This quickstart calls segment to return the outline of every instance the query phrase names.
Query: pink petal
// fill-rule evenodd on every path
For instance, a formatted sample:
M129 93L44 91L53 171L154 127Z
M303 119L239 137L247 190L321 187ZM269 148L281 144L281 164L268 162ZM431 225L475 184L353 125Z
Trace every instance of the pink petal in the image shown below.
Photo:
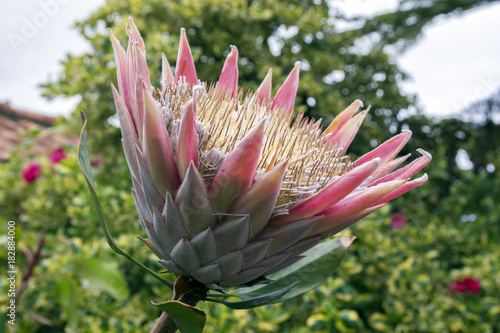
M181 121L178 138L177 149L177 161L179 176L182 182L184 178L191 161L193 161L195 167L198 168L198 138L195 130L196 112L196 105L195 92L192 97L185 106Z
M128 95L130 94L128 87L127 80L127 66L126 62L127 60L127 56L125 51L118 40L114 35L110 29L108 29L109 34L111 39L113 50L115 58L115 62L117 70L117 78L118 86L121 96L125 99L129 99ZM128 109L128 111L133 120L132 109Z
M289 113L293 111L294 104L297 92L299 82L300 62L296 62L295 66L283 84L278 91L273 101L271 109L278 107L282 108Z
M429 164L432 159L432 155L424 150L420 148L416 150L423 155L423 156L414 161L409 165L406 171L402 176L401 179L408 179L412 177L421 170L428 164Z
M174 84L175 80L171 68L167 59L164 53L162 53L162 73L161 82L162 92L165 92L167 86Z
M135 144L138 140L137 134L134 127L131 117L123 100L113 84L111 84L112 91L120 123L120 127L123 138L134 143Z
M330 140L337 143L345 149L347 149L356 135L358 131L360 126L369 110L369 108L355 116L351 119L343 126L337 131L333 134Z
M132 118L136 126L137 133L142 137L142 117L140 117L137 109L136 94L136 76L134 54L134 48L131 40L130 39L127 50L126 67L126 82L128 95L122 96L127 107L133 116ZM142 82L139 90L142 92ZM139 121L141 122L139 127Z
M288 160L285 160L267 172L260 178L246 191L235 199L231 205L228 213L241 214L249 214L250 234L250 240L265 228L274 208L280 191Z
M145 49L143 40L132 18L130 17L129 16L129 20L130 30L126 32L128 33L133 43L133 44L138 43L140 48L143 51L141 52L145 52Z
M428 178L427 174L425 174L421 177L413 180L405 183L405 184L386 195L377 201L375 204L379 204L390 201L399 196L409 191L414 188L419 186L426 182Z
M373 184L379 179L386 176L388 174L404 162L406 161L411 154L406 155L398 158L388 162L381 166L380 167L372 176L372 180L373 179L371 184Z
M134 46L135 67L136 73L136 81L141 83L141 85L143 81L145 83L148 90L151 90L151 84L149 72L144 52L140 49L140 45L137 43L135 43Z
M263 119L243 138L227 156L208 187L209 196L211 197L215 207L218 212L222 213L226 212L231 202L239 195L248 189L252 185L261 151L262 145L267 119Z
M179 48L175 72L175 82L178 82L181 76L185 77L186 82L193 84L197 84L197 77L193 59L189 44L186 36L185 29L181 27L181 32Z
M231 45L231 51L226 60L223 67L219 80L217 84L218 87L224 87L227 89L232 91L231 97L234 97L235 92L237 87L238 75L238 68L237 64L238 56L238 51L236 47Z
M338 114L329 126L325 131L325 134L333 133L343 127L354 115L359 109L361 107L363 107L363 103L359 100L355 100L352 104L339 114Z
M386 162L391 160L395 157L408 141L410 138L412 133L408 130L404 130L399 134L386 141L375 149L359 158L355 163L356 167L357 166L361 165L371 160L376 157L381 157L381 165L384 165Z
M165 203L165 196L168 192L161 194L159 191L157 186L154 182L149 169L148 168L146 158L139 145L136 145L135 148L136 155L136 159L138 166L140 178L140 182L142 190L144 191L145 197L149 205L161 211Z
M141 141L143 137L143 131L144 105L143 90L143 86L150 91L151 87L149 73L149 72L144 55L140 48L139 44L135 43L134 46L135 70L136 70L136 107L137 115L136 121L138 129L138 136Z
M161 116L157 103L152 96L150 91L145 87L143 87L143 94L145 110L144 125L143 149L146 165L153 181L161 195L165 197L166 193L175 191L180 185L177 168L169 136Z
M394 181L381 184L367 189L342 200L319 214L325 217L319 222L315 226L311 232L310 235L320 234L330 229L336 225L350 219L360 212L374 205L382 198L392 191L403 185L406 181Z
M423 156L415 160L411 163L405 167L398 170L384 177L373 183L373 185L383 182L394 180L402 179L406 180L412 177L421 170L431 161L432 157L429 153L421 149L417 149Z
M278 216L271 221L272 225L281 225L289 222L290 221L310 217L318 214L343 199L354 190L379 167L380 159L375 159L360 167L355 168L349 172L338 178L318 193L298 205L290 210L288 215L282 215Z
M334 235L350 226L356 222L367 216L386 205L386 203L382 203L384 204L375 205L371 207L367 208L362 211L343 221L335 223L334 224L331 228L326 231L322 233L323 237L328 237L332 235Z
M272 77L272 68L270 68L266 76L261 84L255 93L256 98L257 102L264 103L262 104L268 103L271 99Z
M139 177L138 168L136 161L135 154L135 146L138 142L136 130L131 117L124 102L120 96L118 92L113 85L111 85L114 99L120 123L120 128L121 130L125 156L128 164L131 170L132 176L137 178Z

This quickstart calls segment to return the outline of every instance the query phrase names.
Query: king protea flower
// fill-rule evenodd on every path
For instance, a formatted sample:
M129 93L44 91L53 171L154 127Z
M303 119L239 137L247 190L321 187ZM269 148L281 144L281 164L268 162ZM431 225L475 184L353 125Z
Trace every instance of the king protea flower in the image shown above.
M110 30L117 65L119 91L112 87L121 127L123 147L132 177L135 202L140 221L149 239L144 240L167 270L181 276L188 276L208 286L238 286L250 284L299 260L303 252L385 205L389 201L425 182L427 175L414 180L409 180L430 161L431 155L419 149L423 156L394 172L409 156L394 158L410 138L411 132L405 130L354 162L345 153L369 110L358 112L363 104L357 100L338 115L325 130L319 121L309 120L301 113L294 117L293 108L299 80L300 62L297 63L275 96L271 97L271 69L255 93L244 94L238 83L238 49L232 45L217 84L207 85L198 79L185 31L181 29L180 45L174 74L164 54L160 88L152 87L146 62L144 43L134 23L130 20L128 48L126 52Z

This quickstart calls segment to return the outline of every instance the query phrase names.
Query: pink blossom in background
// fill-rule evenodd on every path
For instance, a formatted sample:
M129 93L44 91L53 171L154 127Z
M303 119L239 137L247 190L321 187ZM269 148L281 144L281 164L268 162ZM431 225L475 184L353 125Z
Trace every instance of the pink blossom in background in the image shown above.
M65 151L61 148L56 150L51 154L50 159L50 161L54 164L61 162L59 161L67 157Z
M40 169L41 171L41 165L37 163L30 163L27 167L22 170L22 172L24 179L27 183L31 183L41 176Z
M450 290L454 291L461 292L461 293L469 291L473 293L479 293L480 291L480 281L477 280L471 277L467 277L460 279L456 279L453 284L450 285Z
M90 162L91 166L96 167L98 168L102 166L104 162L103 163L103 158L100 156L94 156L91 160Z
M394 228L401 228L407 224L407 221L406 216L402 213L394 213L392 214L391 215L391 227Z

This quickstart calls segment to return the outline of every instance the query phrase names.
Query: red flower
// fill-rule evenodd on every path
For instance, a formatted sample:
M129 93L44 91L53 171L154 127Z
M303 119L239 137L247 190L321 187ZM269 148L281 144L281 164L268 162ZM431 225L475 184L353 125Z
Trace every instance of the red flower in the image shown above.
M54 164L61 162L59 161L67 157L65 151L61 148L56 150L51 154L50 159L50 161Z
M391 227L394 228L401 228L407 224L407 221L406 216L402 213L394 213L392 214L391 215Z
M471 277L466 277L464 278L455 280L455 282L449 286L452 291L462 292L461 293L469 291L473 293L479 293L480 291L480 281L477 280Z
M30 163L27 167L22 170L22 172L24 179L27 183L31 183L41 176L40 172L41 166L40 164L36 163Z

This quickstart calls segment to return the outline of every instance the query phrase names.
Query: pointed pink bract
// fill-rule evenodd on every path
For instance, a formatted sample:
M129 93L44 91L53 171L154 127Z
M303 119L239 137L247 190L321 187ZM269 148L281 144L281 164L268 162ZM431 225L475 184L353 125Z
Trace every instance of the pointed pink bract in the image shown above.
M112 44L114 54L115 58L115 63L117 71L117 79L119 91L123 99L128 99L129 92L127 80L127 66L126 62L127 56L125 51L118 40L114 35L110 28L108 30ZM128 110L129 114L133 117L132 110Z
M133 43L138 43L140 48L143 51L141 52L145 52L145 48L143 40L132 18L130 17L129 16L129 21L130 29L131 30L127 31Z
M249 214L250 236L250 240L265 228L270 218L280 191L287 165L289 160L286 160L275 166L261 177L246 191L235 199L231 205L229 213L240 214Z
M235 147L228 156L227 156L208 187L209 196L211 197L217 211L222 213L226 212L233 199L248 189L253 182L261 151L267 119L264 119L252 129Z
M335 225L349 219L356 214L376 204L378 200L404 184L404 181L395 181L390 182L377 185L379 186L369 188L363 191L346 198L320 213L324 218L314 226L311 235L323 233Z
M122 135L122 139L125 156L133 177L139 177L138 168L135 157L135 145L139 142L134 123L131 117L123 100L118 92L112 84L111 86L114 99L120 123L120 127Z
M156 102L148 89L144 85L143 90L144 105L145 107L143 138L142 147L145 160L149 173L159 193L164 197L168 191L173 192L179 187L180 183L176 164L169 136L166 129Z
M257 102L264 103L268 103L271 99L272 77L272 68L270 68L266 76L261 84L255 93L255 97L257 101Z
M334 132L331 139L334 143L338 143L343 149L347 149L353 140L357 133L365 117L369 110L369 107L368 109L358 114L345 123L342 127L337 130L339 131Z
M379 183L384 182L395 180L404 179L404 180L409 179L421 170L431 161L432 157L429 153L421 149L417 150L423 155L408 165L380 179L371 185L375 185Z
M281 225L287 222L303 218L307 218L320 213L344 198L346 196L354 190L378 168L380 163L380 159L375 159L360 167L354 169L333 181L332 183L315 195L304 201L290 210L288 215L281 215L270 221L274 225Z
M168 61L164 53L162 53L162 70L161 85L163 93L166 90L167 86L170 86L175 83L175 79L174 77Z
M375 205L365 209L353 215L346 219L330 222L330 225L328 229L320 234L324 237L328 237L334 235L350 226L356 222L367 216L386 205L386 203L383 204ZM312 233L314 233L314 229L313 231Z
M343 111L335 117L335 118L329 126L325 131L325 134L333 133L339 131L354 115L359 109L361 107L363 107L363 103L359 100L356 100L349 106Z
M178 82L181 76L185 77L186 82L193 84L197 84L197 77L195 67L190 48L186 35L185 29L181 27L181 32L179 48L178 55L176 63L175 76L175 82Z
M389 161L379 168L378 168L376 172L372 175L373 179L371 184L375 183L377 180L382 178L389 174L389 173L395 169L400 165L406 161L411 154L407 154L407 155Z
M416 187L420 186L426 182L428 178L427 174L424 174L424 175L418 178L411 181L407 182L400 187L387 194L387 195L378 200L375 204L381 204L385 202L387 202L396 198Z
M136 90L136 76L135 65L134 50L133 44L131 39L129 39L127 50L126 59L126 83L128 95L122 96L127 107L132 114L132 118L135 124L137 133L142 137L142 119L139 127L140 116L137 109ZM139 90L142 91L142 85Z
M386 141L375 149L359 158L355 163L356 167L357 166L361 165L371 160L376 157L381 157L381 165L383 165L388 161L392 160L399 152L403 148L410 138L412 133L408 130L404 130L403 132L397 135Z
M232 92L231 97L234 97L235 92L237 87L238 75L238 68L237 64L238 56L238 51L236 47L231 45L231 51L226 60L223 67L219 80L216 85L219 87L223 87Z
M187 170L192 160L195 167L198 167L198 138L195 130L196 112L196 105L195 92L192 97L185 106L181 121L181 124L178 137L177 150L177 160L179 175L181 182L184 178Z
M298 88L300 67L300 62L296 62L296 63L293 69L286 79L285 81L278 91L273 101L271 109L278 107L285 109L289 113L293 111L294 104Z

